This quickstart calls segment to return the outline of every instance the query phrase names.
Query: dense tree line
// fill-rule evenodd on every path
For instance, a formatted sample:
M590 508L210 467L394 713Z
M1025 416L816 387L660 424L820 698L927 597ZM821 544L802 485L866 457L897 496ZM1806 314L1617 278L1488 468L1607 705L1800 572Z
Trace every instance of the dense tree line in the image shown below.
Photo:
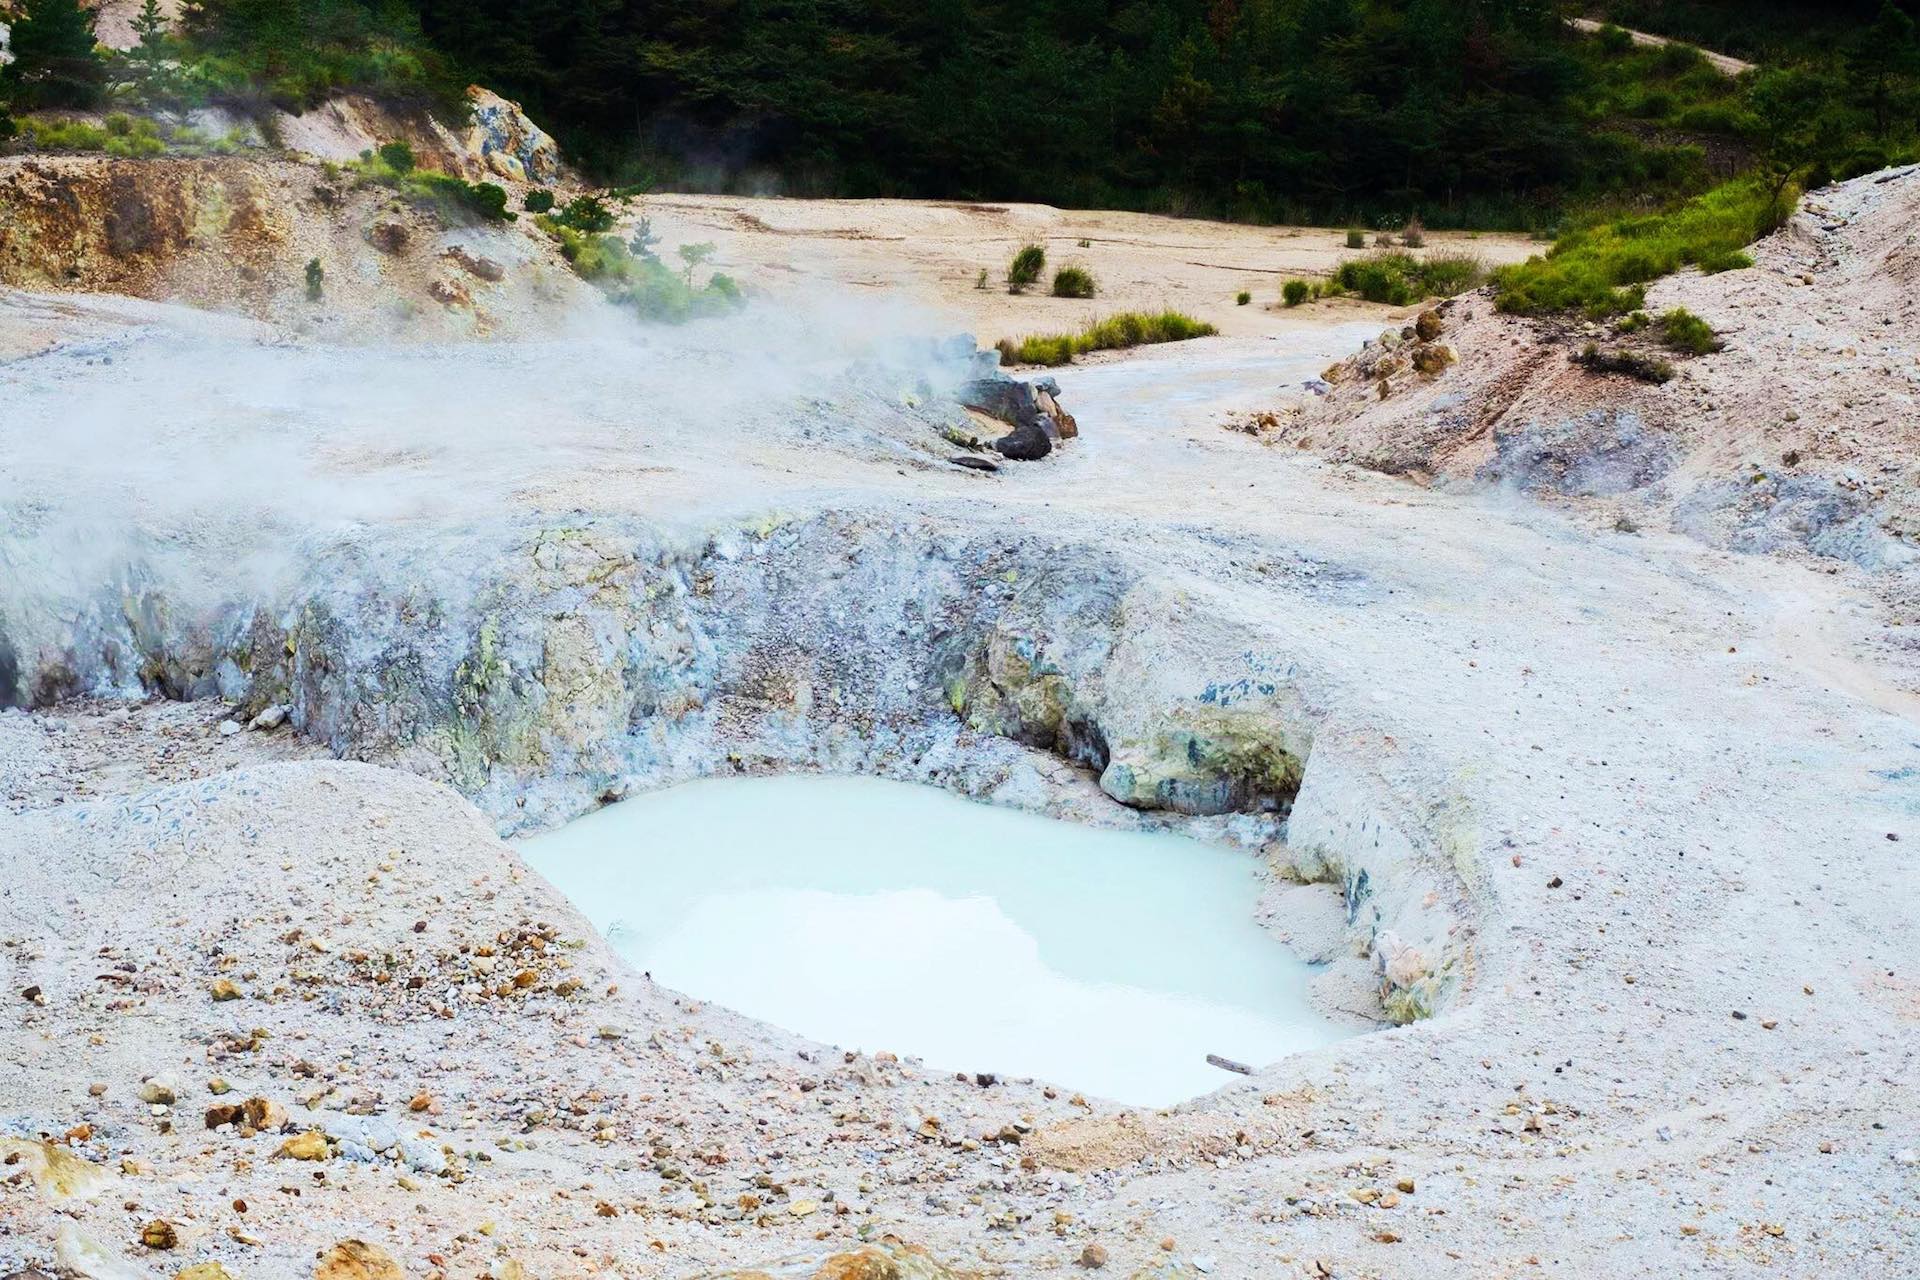
M1570 204L1648 202L1705 185L1701 138L1723 134L1752 163L1862 168L1911 141L1920 64L1907 0L1758 0L1754 6L1697 0L1617 0L1601 7L1656 28L1725 46L1754 14L1767 32L1800 27L1812 64L1764 86L1733 86L1706 67L1572 34L1562 0L200 0L187 6L181 30L134 59L127 79L154 100L214 99L303 109L346 87L455 103L469 78L521 99L588 168L610 181L844 194L1026 199L1276 218L1495 224L1544 220ZM17 62L0 83L21 106L68 105L101 92L85 13L74 0L15 0Z

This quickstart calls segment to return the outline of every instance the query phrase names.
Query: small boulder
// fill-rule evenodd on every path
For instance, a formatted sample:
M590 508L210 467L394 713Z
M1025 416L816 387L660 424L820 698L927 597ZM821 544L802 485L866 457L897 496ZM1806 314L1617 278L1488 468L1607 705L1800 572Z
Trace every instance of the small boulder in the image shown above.
M1421 342L1433 342L1444 332L1445 324L1437 310L1429 309L1421 313L1416 319L1414 325L1415 334Z
M366 241L379 251L391 255L397 255L404 252L410 243L411 233L406 224L394 219L382 219L370 225L365 232Z
M444 256L459 265L470 274L482 280L493 283L501 282L505 277L505 268L499 263L491 259L475 255L460 245L446 251Z
M178 1088L170 1076L151 1076L142 1081L136 1092L141 1101L150 1105L172 1106L177 1099Z

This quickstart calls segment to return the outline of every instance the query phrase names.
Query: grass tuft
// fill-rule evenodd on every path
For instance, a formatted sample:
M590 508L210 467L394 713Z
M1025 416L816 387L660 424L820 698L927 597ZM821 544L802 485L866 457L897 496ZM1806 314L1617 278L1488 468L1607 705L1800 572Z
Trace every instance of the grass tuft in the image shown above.
M1076 356L1099 350L1122 349L1209 336L1218 332L1214 326L1177 311L1170 310L1157 313L1122 312L1092 323L1077 334L1034 335L1018 339L1003 339L996 345L1005 363L1055 366L1069 364Z

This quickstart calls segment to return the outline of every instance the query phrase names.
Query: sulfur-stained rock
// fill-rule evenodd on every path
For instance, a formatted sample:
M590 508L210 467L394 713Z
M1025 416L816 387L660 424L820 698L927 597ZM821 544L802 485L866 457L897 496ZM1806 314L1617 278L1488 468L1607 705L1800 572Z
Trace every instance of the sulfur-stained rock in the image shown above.
M106 1169L75 1154L61 1143L0 1137L0 1160L23 1167L28 1170L37 1189L50 1201L91 1198L111 1183L112 1176Z
M943 1264L920 1246L890 1240L847 1251L773 1264L766 1267L711 1273L698 1280L975 1280L977 1273L960 1271Z
M328 1156L328 1147L325 1134L318 1130L310 1130L287 1138L276 1151L276 1157L310 1161L326 1160Z
M336 1244L322 1256L314 1271L314 1280L405 1280L405 1273L391 1255L381 1247L359 1239L348 1239Z
M245 1124L254 1129L263 1132L277 1132L288 1124L288 1115L283 1105L263 1097L252 1097L240 1105Z
M1422 312L1415 320L1414 327L1417 338L1424 343L1432 342L1444 333L1445 325L1437 310L1429 309Z
M147 1248L155 1250L170 1250L178 1246L179 1240L177 1229L170 1223L161 1219L156 1219L147 1223L141 1230L138 1241Z
M211 999L215 1002L223 1002L241 999L243 994L239 987L229 979L221 978L212 983L209 990Z
M209 1261L190 1265L178 1271L172 1280L237 1280L234 1276L218 1261Z

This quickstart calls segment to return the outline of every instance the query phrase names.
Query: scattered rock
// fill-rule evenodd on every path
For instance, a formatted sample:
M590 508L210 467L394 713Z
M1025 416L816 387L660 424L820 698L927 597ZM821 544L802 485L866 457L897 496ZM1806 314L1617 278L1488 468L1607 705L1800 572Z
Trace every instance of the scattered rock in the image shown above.
M177 1229L170 1223L160 1219L155 1219L146 1224L142 1229L139 1236L139 1242L147 1248L155 1250L170 1250L178 1246L179 1240Z
M222 978L217 980L210 986L210 994L213 1001L222 1002L242 999L243 993L239 987L228 979Z
M1088 1269L1097 1269L1104 1268L1108 1261L1108 1252L1102 1245L1095 1243L1090 1243L1083 1248L1079 1260L1079 1266Z
M1444 322L1437 310L1429 309L1419 314L1413 326L1417 338L1422 342L1431 343L1441 336L1445 328Z
M249 724L249 728L259 731L268 731L280 727L287 719L290 710L285 706L276 704L266 708L253 717Z

